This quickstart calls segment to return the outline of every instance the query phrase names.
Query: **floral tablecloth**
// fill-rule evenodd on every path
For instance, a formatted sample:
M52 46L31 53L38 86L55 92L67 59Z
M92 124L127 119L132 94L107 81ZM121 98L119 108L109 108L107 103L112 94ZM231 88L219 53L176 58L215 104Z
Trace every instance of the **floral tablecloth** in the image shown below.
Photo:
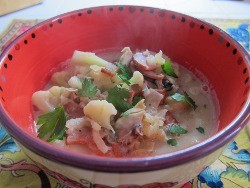
M220 157L219 159L209 166L196 177L185 184L182 188L218 188L222 187L227 188L250 188L250 122L248 124L228 147ZM38 187L47 188L69 188L67 182L61 183L54 178L47 174L37 166L28 158L25 155L15 143L2 126L0 124L0 188L34 188ZM207 19L207 21L213 23L227 32L244 46L246 50L250 53L250 20L211 20ZM13 20L13 21L0 36L0 52L17 36L39 22L39 20ZM92 184L89 184L89 187L96 187Z

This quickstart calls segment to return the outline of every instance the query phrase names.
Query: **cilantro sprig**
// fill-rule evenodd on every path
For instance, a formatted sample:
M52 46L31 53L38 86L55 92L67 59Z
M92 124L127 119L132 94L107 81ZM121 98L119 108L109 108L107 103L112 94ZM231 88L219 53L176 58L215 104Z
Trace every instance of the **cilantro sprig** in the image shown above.
M117 65L118 69L118 76L128 85L130 85L131 84L129 80L132 78L132 72L129 68L129 67L120 63L114 63Z
M163 63L162 68L163 72L164 72L169 76L176 78L178 78L178 77L174 71L174 69L173 68L170 60L166 60L164 64Z
M144 98L137 96L135 96L132 102L133 107L134 106Z
M63 107L56 107L54 111L50 112L49 112L38 117L38 119L37 124L42 126L38 129L38 136L39 138L43 138L46 136L48 142L51 142L55 140L62 140L66 132L66 117L65 112Z
M198 106L196 105L194 100L185 92L183 93L185 94L175 93L174 95L170 96L175 100L179 102L186 102L195 110Z
M130 115L131 114L127 111L126 111L120 114L122 115L119 116L123 117L126 117Z
M79 96L88 97L94 97L98 90L97 86L94 85L91 79L85 78L82 83L82 89L79 89L78 92Z
M107 101L111 103L115 106L115 108L121 112L124 112L133 107L133 105L127 102L125 99L128 99L130 96L129 91L126 89L118 87L118 85L116 85L116 86L108 90L108 94Z
M172 146L176 146L177 144L177 140L175 139L169 139L168 138L167 143Z
M203 127L199 127L195 129L202 134L205 134L205 131Z
M178 124L174 124L169 128L169 132L172 134L186 134L188 131L183 128L179 125Z

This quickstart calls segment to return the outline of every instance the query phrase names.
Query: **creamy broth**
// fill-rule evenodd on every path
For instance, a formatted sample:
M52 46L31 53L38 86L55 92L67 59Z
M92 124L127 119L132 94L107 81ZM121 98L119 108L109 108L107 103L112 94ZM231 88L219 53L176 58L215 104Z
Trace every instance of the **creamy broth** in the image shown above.
M103 156L122 157L141 157L167 153L189 147L198 143L206 139L217 130L219 110L215 94L209 87L207 83L203 82L187 69L175 63L171 62L169 58L160 52L156 53L147 51L132 53L129 48L124 48L123 53L100 51L95 54L78 53L74 53L72 59L62 63L64 68L66 63L67 65L64 70L56 72L44 90L34 93L32 100L35 107L34 116L36 120L35 125L37 129L38 136L54 145L73 151L80 153L85 153ZM64 126L60 125L66 132L56 135L54 129L47 133L41 134L44 130L46 125L38 125L37 121L42 114L54 113L55 116L63 111L66 115L66 122ZM115 90L119 92L118 96L129 94L123 99L111 94ZM130 76L126 75L126 71L122 70L124 67L130 70ZM61 111L56 114L54 109L61 106ZM121 106L114 100L119 100L124 105ZM113 64L114 61L120 63L122 67L118 64ZM199 76L206 80L199 72ZM61 86L53 89L53 86ZM85 86L88 91L84 91ZM99 116L104 116L101 120Z
M179 65L180 75L178 84L179 82L180 89L188 92L190 97L194 100L198 107L193 111L189 111L181 113L174 113L174 115L179 122L189 133L181 135L178 139L178 147L173 147L169 145L164 144L160 142L157 143L157 147L156 154L162 154L168 152L179 150L196 144L206 139L217 131L218 121L218 115L219 113L217 101L214 92L210 90L207 83L202 83L195 75L185 68ZM196 127L203 127L205 132L204 134L200 134L197 130Z

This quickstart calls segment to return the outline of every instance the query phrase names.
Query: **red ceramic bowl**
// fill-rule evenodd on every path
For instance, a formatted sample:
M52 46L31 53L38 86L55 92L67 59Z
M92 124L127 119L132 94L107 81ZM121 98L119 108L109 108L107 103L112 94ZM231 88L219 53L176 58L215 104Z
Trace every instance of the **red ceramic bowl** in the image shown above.
M116 186L121 185L151 185L178 186L196 175L207 165L213 162L221 153L226 146L244 126L249 117L250 107L250 91L249 71L250 58L248 53L234 40L219 28L200 20L179 13L153 8L133 6L105 6L107 7L90 8L67 13L42 22L21 35L9 45L1 55L0 80L0 117L3 125L31 159L37 163L50 174L58 174L67 179L70 185L84 185L84 181L96 185ZM61 62L71 57L74 50L91 51L114 48L120 49L128 45L134 49L148 49L152 51L157 51L161 50L170 57L173 61L177 62L191 70L197 69L207 77L218 98L221 113L219 118L220 122L218 132L206 140L196 145L177 152L152 157L127 159L95 157L86 155L81 155L57 148L37 138L34 129L34 120L32 114L31 96L34 92L43 88L51 75L51 70Z

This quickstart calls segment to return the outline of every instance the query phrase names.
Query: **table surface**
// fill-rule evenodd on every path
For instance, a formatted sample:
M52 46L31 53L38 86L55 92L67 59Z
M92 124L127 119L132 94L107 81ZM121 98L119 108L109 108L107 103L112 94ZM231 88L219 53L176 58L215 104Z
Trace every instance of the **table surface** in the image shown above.
M210 18L233 19L250 19L250 0L186 0L95 0L97 1L89 0L76 1L58 0L44 0L43 3L30 7L2 16L0 16L0 34L12 19L20 18L27 19L46 19L57 15L63 13L78 9L89 7L105 5L117 5L121 4L126 5L137 5L150 6L165 9L176 11L196 17L201 18Z

